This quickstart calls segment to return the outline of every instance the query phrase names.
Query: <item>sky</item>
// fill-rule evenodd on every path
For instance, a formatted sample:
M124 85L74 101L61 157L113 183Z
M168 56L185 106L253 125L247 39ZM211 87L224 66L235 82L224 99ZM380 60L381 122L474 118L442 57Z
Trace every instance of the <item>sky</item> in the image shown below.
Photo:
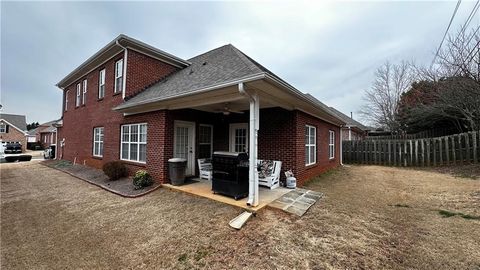
M54 85L80 64L121 33L140 40L160 49L185 59L226 44L232 44L251 57L303 92L312 94L326 104L334 107L348 115L353 112L355 119L363 102L363 92L371 86L376 68L386 61L414 60L418 64L429 64L441 40L457 2L453 1L433 2L388 2L384 1L362 2L335 1L317 2L127 2L11 2L1 1L0 102L3 106L2 112L27 115L27 122L46 122L61 117L62 92ZM461 27L476 2L463 0L449 32L454 33ZM478 12L471 25L479 25L479 16Z

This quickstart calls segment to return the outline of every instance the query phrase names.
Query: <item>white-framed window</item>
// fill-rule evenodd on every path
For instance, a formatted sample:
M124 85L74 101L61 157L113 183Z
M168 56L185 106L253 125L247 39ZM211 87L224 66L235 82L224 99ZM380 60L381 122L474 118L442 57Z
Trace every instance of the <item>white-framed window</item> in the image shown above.
M2 123L0 123L0 133L6 133L7 128L5 127L7 127L6 124Z
M47 136L49 135L45 134L44 137L44 143L47 143Z
M199 126L198 135L198 139L199 149L198 158L211 158L212 156L213 144L212 146L213 140L213 127L212 125L200 124Z
M316 163L316 127L308 125L306 125L305 128L305 163L308 167L308 165L312 165Z
M137 162L146 163L147 132L147 123L141 123L139 124L129 124L121 126L121 147L120 156L121 160L133 161Z
M68 89L65 93L65 106L64 110L67 111L68 109L68 101L69 91Z
M118 93L122 91L123 89L123 59L119 59L115 64L115 82L114 93Z
M94 127L93 138L93 155L99 157L103 157L104 141L104 127L96 127L95 129Z
M81 100L81 84L79 83L77 84L76 95L76 107L80 106Z
M85 105L86 101L87 87L87 79L84 79L83 82L83 88L82 101L82 105Z
M230 137L229 141L230 141L229 151L232 152L248 152L248 135L249 137L248 130L248 124L246 123L237 123L233 124L230 124L230 128L229 133L230 133Z
M101 69L99 73L99 81L98 98L100 99L104 97L105 95L105 77L106 73L105 69Z
M334 158L335 154L335 132L331 130L329 130L329 158L332 159Z

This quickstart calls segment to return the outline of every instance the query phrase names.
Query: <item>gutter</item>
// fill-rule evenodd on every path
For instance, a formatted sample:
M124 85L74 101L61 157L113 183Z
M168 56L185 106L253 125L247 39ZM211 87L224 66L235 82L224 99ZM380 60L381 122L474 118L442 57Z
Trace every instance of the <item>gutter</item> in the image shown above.
M122 104L112 109L115 110L121 110L130 108L159 101L164 101L172 99L177 98L193 95L201 93L206 92L220 88L237 85L237 84L244 83L260 79L265 79L265 73L259 73L249 76L240 79L203 88L201 88L182 94L177 95L173 95L166 97L160 97L154 98L139 102L126 106Z

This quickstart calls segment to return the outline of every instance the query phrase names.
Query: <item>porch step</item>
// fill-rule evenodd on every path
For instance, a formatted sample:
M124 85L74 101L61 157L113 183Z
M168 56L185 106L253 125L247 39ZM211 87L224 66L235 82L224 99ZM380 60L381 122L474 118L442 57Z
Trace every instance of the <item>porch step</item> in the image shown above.
M230 221L229 224L232 227L238 230L241 229L241 228L252 215L252 213L246 211L244 212L235 218Z

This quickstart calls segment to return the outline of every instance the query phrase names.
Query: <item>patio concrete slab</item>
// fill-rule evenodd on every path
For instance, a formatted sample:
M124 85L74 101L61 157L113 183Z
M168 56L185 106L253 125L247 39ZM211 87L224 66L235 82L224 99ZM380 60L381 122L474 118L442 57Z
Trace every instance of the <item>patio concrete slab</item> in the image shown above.
M220 202L245 209L251 212L255 212L261 209L276 200L282 198L282 202L287 203L293 203L293 199L283 198L281 197L293 190L281 187L279 187L271 190L263 187L259 187L259 205L255 207L247 206L247 198L236 200L232 198L223 195L217 194L213 194L212 189L211 190L212 185L211 181L199 179L195 179L194 178L195 182L191 182L185 185L179 186L175 186L168 184L164 184L162 186L170 189L184 192L198 196L214 200Z
M295 190L293 190L285 194L281 197L268 204L269 207L277 208L289 213L294 214L301 217L307 212L309 208L319 200L323 195L322 193L309 190L305 189L298 188Z

